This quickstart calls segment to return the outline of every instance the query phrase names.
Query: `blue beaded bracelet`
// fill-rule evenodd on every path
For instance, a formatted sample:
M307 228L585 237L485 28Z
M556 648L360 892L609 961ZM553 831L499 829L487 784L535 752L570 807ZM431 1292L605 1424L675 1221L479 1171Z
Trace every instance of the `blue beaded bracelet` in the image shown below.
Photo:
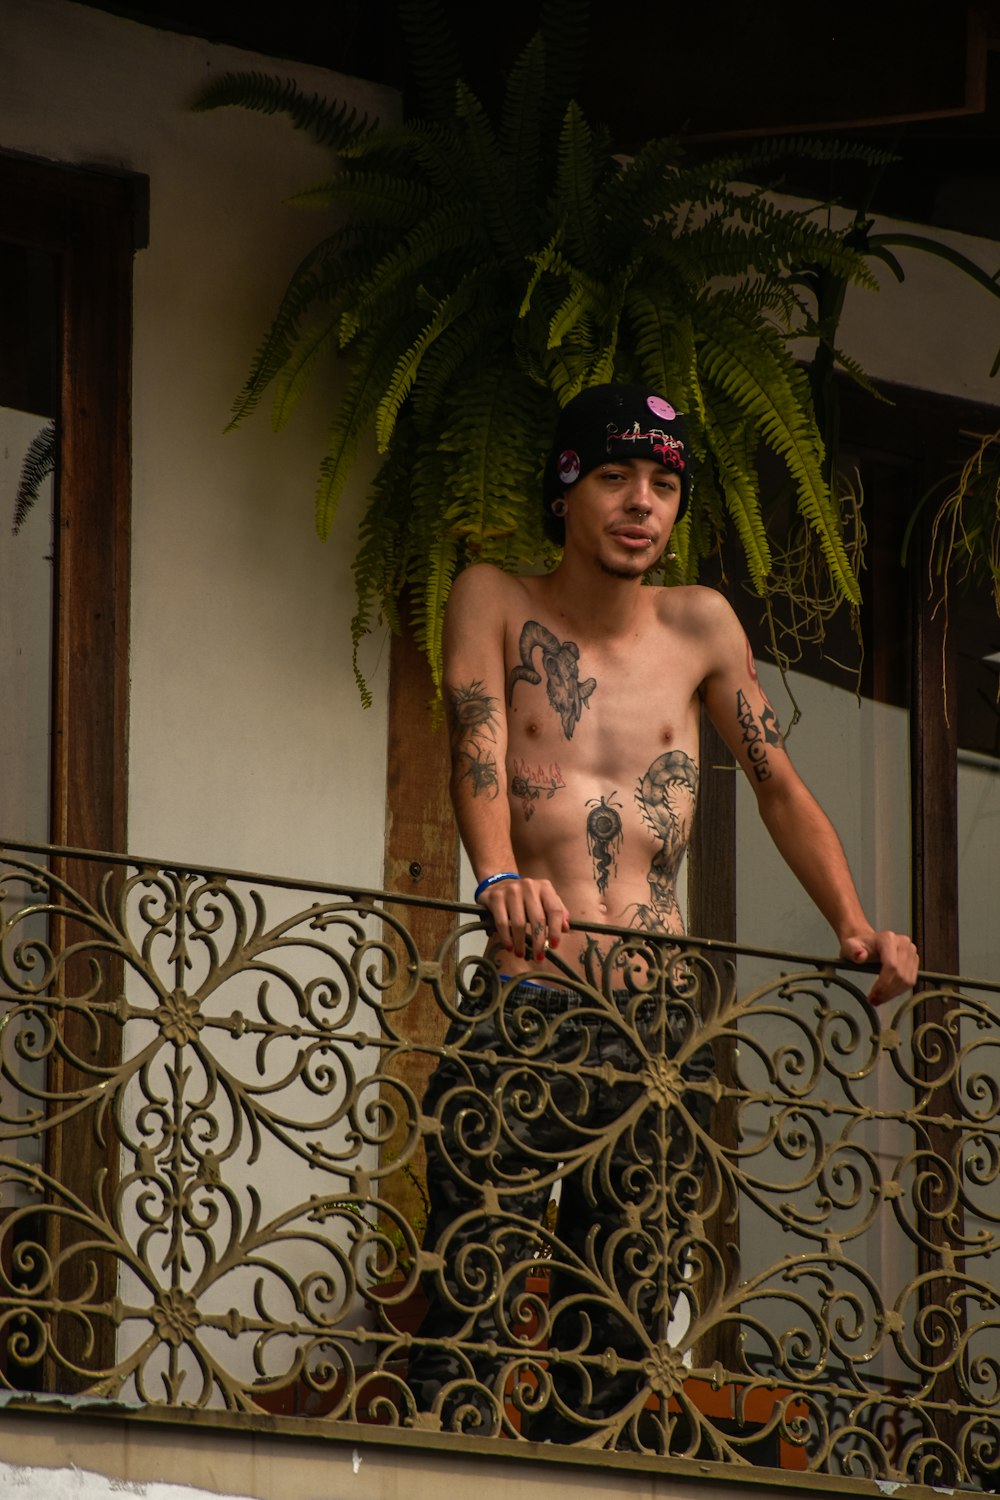
M481 895L488 888L500 882L508 880L520 880L519 874L515 872L501 872L485 878L480 882L475 891L474 899L477 903Z

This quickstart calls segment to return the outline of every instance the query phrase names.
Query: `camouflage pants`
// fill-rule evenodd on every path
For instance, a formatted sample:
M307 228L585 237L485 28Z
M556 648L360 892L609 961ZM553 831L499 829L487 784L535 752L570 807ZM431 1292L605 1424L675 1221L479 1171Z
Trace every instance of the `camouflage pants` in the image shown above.
M708 1124L709 1094L687 1086L708 1081L713 1069L711 1049L696 1042L697 1021L689 1005L618 992L610 999L523 981L466 1010L450 1027L443 1057L428 1085L422 1111L433 1123L427 1133L429 1217L423 1248L438 1264L423 1277L429 1305L409 1360L408 1382L419 1410L439 1409L443 1427L496 1431L505 1390L535 1335L524 1331L524 1284L530 1270L550 1269L548 1306L540 1312L548 1378L534 1399L546 1408L534 1422L537 1435L567 1442L587 1436L633 1399L638 1386L637 1366L664 1331L683 1271L682 1224L698 1205L702 1155L698 1135ZM559 1182L558 1215L553 1232L549 1207L554 1183Z

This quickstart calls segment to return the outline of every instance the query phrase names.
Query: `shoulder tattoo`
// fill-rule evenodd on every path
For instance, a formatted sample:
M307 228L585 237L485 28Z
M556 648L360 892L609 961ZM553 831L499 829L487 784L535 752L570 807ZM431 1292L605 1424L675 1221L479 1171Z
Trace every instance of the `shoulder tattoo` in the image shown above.
M541 649L541 667L545 674L548 701L560 718L565 738L570 739L597 684L594 677L581 681L579 674L579 646L573 641L559 642L556 636L538 621L527 620L522 630L519 641L520 664L512 669L509 675L507 693L508 703L512 702L514 685L522 681L535 685L541 684L541 674L532 663L534 650Z

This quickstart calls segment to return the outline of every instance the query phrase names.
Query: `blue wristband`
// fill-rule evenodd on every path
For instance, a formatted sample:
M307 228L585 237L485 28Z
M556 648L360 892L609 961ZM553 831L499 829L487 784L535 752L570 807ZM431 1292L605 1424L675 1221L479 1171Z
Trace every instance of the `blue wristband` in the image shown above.
M483 892L490 887L500 882L508 880L520 880L519 874L515 872L502 872L484 878L479 884L476 889L474 897L474 901L478 902Z

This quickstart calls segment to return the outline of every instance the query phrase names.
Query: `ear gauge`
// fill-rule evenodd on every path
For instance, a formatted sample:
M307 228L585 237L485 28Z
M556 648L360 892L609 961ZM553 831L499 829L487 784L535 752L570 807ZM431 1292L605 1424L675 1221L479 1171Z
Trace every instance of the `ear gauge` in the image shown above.
M551 502L550 508L552 513L555 517L562 519L566 515L568 508L565 498L558 497Z

